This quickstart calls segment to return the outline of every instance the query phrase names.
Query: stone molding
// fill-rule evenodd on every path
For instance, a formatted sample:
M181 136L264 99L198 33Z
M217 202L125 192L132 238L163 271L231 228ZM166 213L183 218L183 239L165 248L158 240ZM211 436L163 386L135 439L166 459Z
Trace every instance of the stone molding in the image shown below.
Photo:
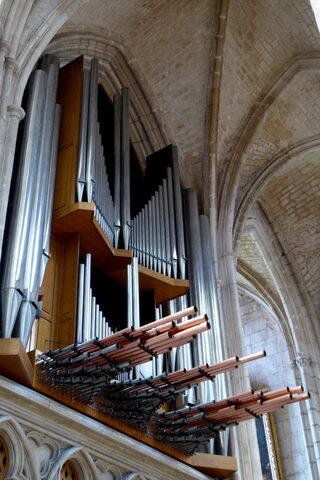
M19 106L14 105L10 105L7 107L7 111L9 115L9 116L16 117L19 121L19 122L23 120L25 116L25 112L23 108Z
M290 365L291 368L304 367L309 366L313 366L315 362L314 362L310 356L305 355L301 353L299 353L299 355L294 359L292 361Z
M180 477L186 480L209 480L209 477L180 462L173 459L162 453L63 405L25 387L0 376L1 395L0 400L0 433L11 448L11 457L14 458L13 473L9 478L17 478L24 480L58 480L60 469L66 460L71 460L79 475L79 480L120 480L130 473L137 480L175 480Z
M9 43L4 40L0 40L0 52L4 54L4 56L8 55L11 49L11 47Z
M20 67L19 66L16 60L12 57L6 57L5 61L7 66L12 70L14 74L18 73Z

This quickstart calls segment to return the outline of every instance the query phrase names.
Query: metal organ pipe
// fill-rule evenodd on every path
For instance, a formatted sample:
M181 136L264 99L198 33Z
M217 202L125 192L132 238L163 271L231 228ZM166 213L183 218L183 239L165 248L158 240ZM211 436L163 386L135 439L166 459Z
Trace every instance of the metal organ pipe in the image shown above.
M130 151L129 128L129 92L128 88L122 88L122 117L121 122L122 130L121 145L122 149L121 154L122 179L121 200L121 219L124 247L126 249L128 249L129 243L131 224L130 192Z
M84 189L86 182L86 171L87 149L88 116L89 100L90 73L88 70L84 70L83 75L82 103L81 108L80 130L79 135L78 165L77 172L77 201L82 202Z
M121 185L120 181L121 171L121 118L122 100L121 95L115 95L113 100L114 110L114 236L115 234L114 241L115 248L118 248L119 244L121 225Z
M102 310L92 289L91 284L91 277L92 261L91 254L86 254L85 256L84 263L80 263L79 268L78 296L77 309L77 323L76 321L77 342L80 343L84 342L96 337L100 338L104 338L112 334L112 331L108 325Z
M54 197L54 191L56 171L57 162L58 146L60 125L61 111L61 105L56 105L55 109L54 126L52 142L51 149L51 156L48 175L48 185L46 203L46 209L44 225L43 246L43 252L42 259L41 272L40 276L41 280L40 284L42 284L47 263L50 257L50 237L52 217Z
M98 68L99 64L97 59L95 57L91 62L90 84L89 95L88 124L87 150L86 171L86 183L87 201L90 202L92 201L95 179L94 165L96 152L97 120L97 112L98 90Z
M175 215L173 214L174 210L174 197L173 190L172 171L171 167L167 167L167 176L168 198L168 209L170 213L169 218L170 230L171 260L174 278L178 278L178 256L177 251L176 232L176 228Z
M201 239L199 213L196 191L193 189L186 189L184 198L185 202L186 222L186 232L188 255L188 260L189 275L193 280L190 285L190 298L192 303L196 303L199 307L200 311L206 311L206 298L203 261ZM209 359L211 354L210 349L208 334L206 333L195 342L197 362L201 364L205 363ZM201 394L205 396L209 395L208 391Z
M176 230L177 241L178 257L178 263L180 271L180 278L186 278L186 256L185 251L184 228L183 213L182 202L181 187L179 170L177 150L176 146L173 150L173 165L172 169L173 189L175 208Z
M31 212L31 223L27 243L28 243L27 258L24 275L24 286L25 298L21 305L15 329L23 344L26 345L38 307L38 292L43 279L40 278L44 235L44 226L46 210L46 196L48 192L48 187L51 153L51 148L54 129L55 107L59 68L57 61L55 64L52 63L47 66L47 84L46 89L40 149L34 166L35 170L36 182L33 201L34 207Z
M31 213L33 206L36 173L34 167L40 148L43 112L45 101L46 73L40 69L33 73L32 77L21 150L13 200L12 213L8 228L7 247L3 262L3 270L1 282L1 319L2 337L7 338L11 337L23 296L23 280L27 255L27 241L31 226Z

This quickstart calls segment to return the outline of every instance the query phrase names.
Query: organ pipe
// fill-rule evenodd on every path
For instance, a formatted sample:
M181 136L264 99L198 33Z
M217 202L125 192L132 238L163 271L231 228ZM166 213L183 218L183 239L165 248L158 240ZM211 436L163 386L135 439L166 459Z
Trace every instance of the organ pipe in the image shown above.
M33 166L34 157L38 155L40 144L43 110L45 99L46 75L44 71L38 70L32 74L29 98L18 170L13 198L12 213L8 227L7 248L3 263L3 271L1 285L1 301L2 335L5 339L11 336L23 296L23 274L25 269L27 245L27 239L30 227L32 201L35 185L35 176Z

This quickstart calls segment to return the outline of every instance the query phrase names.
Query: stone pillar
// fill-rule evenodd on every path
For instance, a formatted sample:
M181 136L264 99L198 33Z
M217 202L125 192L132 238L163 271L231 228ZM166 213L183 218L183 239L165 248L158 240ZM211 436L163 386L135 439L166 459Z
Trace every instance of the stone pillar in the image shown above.
M4 69L5 59L9 53L10 51L10 45L6 42L4 40L0 40L0 93L2 89L2 84Z
M235 355L235 354L244 355L246 351L244 347L236 277L236 254L232 251L227 251L222 254L219 259L220 289L220 296L222 320L223 327L222 332L223 350L225 358ZM234 479L239 480L262 480L262 476L258 446L255 425L254 421L242 422L239 426L232 428L231 442L232 454L236 456L238 464L238 472L234 475ZM231 373L227 376L227 381L228 395L249 391L251 387L245 364L237 372Z
M313 479L320 479L320 402L319 398L320 384L320 379L319 362L308 355L300 354L292 361L291 366L294 370L295 377L305 388L311 395L310 399L300 404L300 408L303 426L304 436L304 444L301 448L305 448L309 461L310 473Z
M12 172L17 133L19 123L24 117L24 110L18 106L10 105L7 109L7 119L5 127L6 133L2 140L2 144L0 144L1 149L0 166L0 206L1 204L0 213L0 259L1 257L3 239L6 217Z
M18 65L15 59L7 56L10 50L9 44L2 40L0 43L0 203L1 207L0 212L0 259L1 256L5 223L13 164L16 139L19 121L24 117L24 111L18 106L9 106L13 98L13 88L15 77L19 69Z

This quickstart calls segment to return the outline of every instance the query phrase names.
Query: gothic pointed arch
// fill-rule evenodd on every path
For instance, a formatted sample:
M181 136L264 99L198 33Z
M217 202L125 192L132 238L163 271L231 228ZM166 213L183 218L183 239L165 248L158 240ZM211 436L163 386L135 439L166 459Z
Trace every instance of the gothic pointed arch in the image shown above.
M53 39L46 51L57 56L63 65L80 55L84 55L84 66L88 68L91 58L99 58L99 81L110 99L124 87L128 87L130 91L131 113L131 140L142 164L146 156L168 144L170 140L169 136L165 129L163 118L150 89L135 59L123 40L110 32L101 30L90 32L81 29L76 31L70 30L64 31Z
M6 473L6 478L18 478L22 480L27 480L31 478L35 480L40 480L39 471L38 473L36 458L26 435L24 431L17 421L6 415L0 415L0 435L5 443L6 444L8 459L8 465Z

